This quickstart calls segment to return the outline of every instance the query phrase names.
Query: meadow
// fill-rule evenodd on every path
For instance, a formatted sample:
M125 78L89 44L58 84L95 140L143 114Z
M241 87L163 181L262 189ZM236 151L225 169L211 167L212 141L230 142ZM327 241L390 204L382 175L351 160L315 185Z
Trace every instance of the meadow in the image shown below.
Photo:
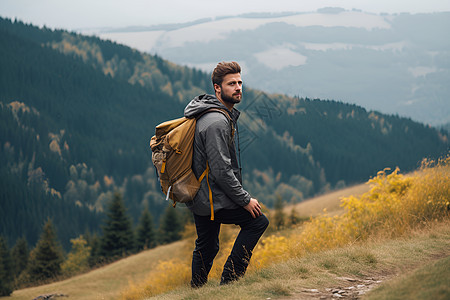
M153 249L124 259L113 264L67 280L44 286L15 291L10 299L30 299L42 294L56 292L65 294L77 299L248 299L299 299L321 295L332 297L333 289L355 289L360 285L368 288L362 292L373 299L382 299L381 293L392 294L392 290L414 291L419 284L429 283L428 294L419 299L449 297L448 268L438 267L447 265L450 252L449 200L450 196L450 155L436 162L425 160L417 171L403 176L398 169L381 171L364 185L345 190L343 194L335 193L296 205L295 209L299 216L310 217L310 220L280 230L270 229L255 249L247 275L240 281L224 287L218 285L221 269L232 245L237 229L227 225L221 233L221 248L210 274L210 282L203 288L195 291L189 288L190 262L195 234L192 226L186 228L183 241ZM438 281L430 273L445 279ZM392 281L399 273L405 276ZM400 292L399 299L406 296ZM286 212L293 208L285 208ZM265 211L270 215L274 212Z

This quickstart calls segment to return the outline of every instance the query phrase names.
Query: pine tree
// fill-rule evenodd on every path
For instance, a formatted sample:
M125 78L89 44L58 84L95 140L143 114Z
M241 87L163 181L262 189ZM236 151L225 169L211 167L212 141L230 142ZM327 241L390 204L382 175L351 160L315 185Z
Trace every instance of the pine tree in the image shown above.
M14 270L14 275L17 277L27 268L29 259L29 249L27 241L24 237L20 237L16 242L16 243L12 249L12 255Z
M0 236L0 296L9 296L12 292L12 283L13 279L12 272L13 274L12 262L9 249L3 236Z
M89 265L91 268L101 263L102 262L101 249L101 240L97 233L92 234L88 231L86 231L85 235L84 235L87 242L87 246L91 249L88 261Z
M296 210L294 206L293 205L291 212L289 216L289 225L293 226L299 223L300 222L300 218L299 218Z
M112 258L117 256L121 257L131 252L134 248L134 235L131 226L131 221L126 212L126 209L123 202L122 195L116 191L109 206L107 214L107 218L103 227L103 235L101 243L101 254L106 257Z
M159 239L160 243L165 244L173 242L178 240L181 238L182 226L179 215L178 215L177 211L170 206L168 206L165 211L162 217L160 222L159 233Z
M56 236L55 230L53 226L52 222L49 218L43 228L43 231L39 240L36 246L32 251L30 255L29 268L28 272L32 281L40 281L59 276L61 273L61 264L63 261L63 253L62 248Z
M154 247L156 243L155 238L155 234L153 226L153 219L151 214L148 209L147 207L143 212L140 219L140 223L137 232L137 248L138 250L147 249Z
M276 229L278 229L282 228L285 224L285 213L283 212L284 204L282 199L280 195L277 195L276 200L274 206L275 212L273 220L273 223Z

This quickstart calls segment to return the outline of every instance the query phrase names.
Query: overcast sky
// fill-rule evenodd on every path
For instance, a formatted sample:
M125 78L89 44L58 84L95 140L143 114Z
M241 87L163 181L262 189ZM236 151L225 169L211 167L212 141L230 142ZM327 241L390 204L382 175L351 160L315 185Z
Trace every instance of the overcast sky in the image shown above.
M347 9L360 9L366 12L381 13L379 12L396 13L406 12L413 13L443 11L450 11L450 0L279 0L273 1L255 0L118 0L0 0L0 16L14 19L15 18L34 25L71 30L100 27L111 27L142 26L158 24L187 22L209 17L236 15L252 12L284 12L289 11L302 12L313 11L323 7L341 7Z

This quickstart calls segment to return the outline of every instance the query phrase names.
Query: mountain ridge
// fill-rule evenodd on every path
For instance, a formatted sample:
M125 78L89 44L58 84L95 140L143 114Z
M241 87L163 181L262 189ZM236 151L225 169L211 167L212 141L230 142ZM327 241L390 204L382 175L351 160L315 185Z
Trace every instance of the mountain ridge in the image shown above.
M26 236L31 245L37 240L39 227L48 217L53 218L63 243L67 248L70 239L87 231L99 231L103 216L102 211L116 189L123 193L126 206L135 222L144 208L148 207L154 216L156 224L167 204L159 188L151 161L148 143L156 125L166 120L180 116L187 102L195 95L211 92L209 75L199 70L180 66L156 56L141 53L128 47L96 38L59 30L51 30L0 18L0 35L3 42L0 47L0 84L2 88L0 92L0 172L2 188L1 234L5 235L11 244L20 236ZM382 168L399 166L404 171L414 169L422 158L439 156L448 149L448 134L408 119L371 112L355 105L266 93L246 87L245 100L239 107L241 111L240 128L245 188L270 207L280 195L286 202L295 203L328 190L364 181Z
M245 68L244 79L251 86L269 93L285 93L292 96L339 100L360 105L370 110L376 110L390 114L397 114L435 126L449 122L450 106L445 100L450 94L446 82L450 81L450 67L447 62L450 55L450 44L443 37L450 24L450 12L411 14L376 14L353 10L336 10L332 13L321 10L315 12L301 13L272 17L257 17L234 16L197 23L175 29L124 33L97 33L100 37L129 45L144 52L153 53L178 64L199 68L206 71L211 70L217 60L238 60Z

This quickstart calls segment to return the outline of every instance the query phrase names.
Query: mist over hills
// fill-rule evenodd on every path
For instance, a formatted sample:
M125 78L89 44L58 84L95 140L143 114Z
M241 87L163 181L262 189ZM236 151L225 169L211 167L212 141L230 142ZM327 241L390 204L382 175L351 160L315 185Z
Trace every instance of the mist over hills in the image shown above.
M356 10L348 11L338 8L324 8L316 12L276 14L259 13L230 17L199 20L191 23L104 30L95 32L101 37L125 44L145 52L154 53L178 64L195 67L209 72L219 60L236 60L244 66L243 77L247 85L269 93L273 92L312 98L331 99L361 105L367 109L405 116L424 123L436 126L450 122L450 41L447 37L450 24L450 12L422 14L372 14Z
M38 239L40 228L47 218L52 217L64 246L69 246L69 240L87 231L99 232L105 207L116 189L121 192L129 212L135 223L145 206L150 209L156 223L168 204L161 193L151 161L148 143L156 125L163 121L181 116L186 103L199 94L212 92L209 74L196 69L177 65L160 57L139 52L129 47L95 37L44 28L0 18L0 188L0 232L12 245L18 237L25 236L31 245ZM367 110L359 106L336 101L294 97L246 88L245 101L238 106L242 113L239 122L245 188L270 208L278 196L287 202L295 203L329 190L364 181L386 167L399 167L403 171L415 169L424 157L436 157L446 153L449 146L448 133L405 118Z

